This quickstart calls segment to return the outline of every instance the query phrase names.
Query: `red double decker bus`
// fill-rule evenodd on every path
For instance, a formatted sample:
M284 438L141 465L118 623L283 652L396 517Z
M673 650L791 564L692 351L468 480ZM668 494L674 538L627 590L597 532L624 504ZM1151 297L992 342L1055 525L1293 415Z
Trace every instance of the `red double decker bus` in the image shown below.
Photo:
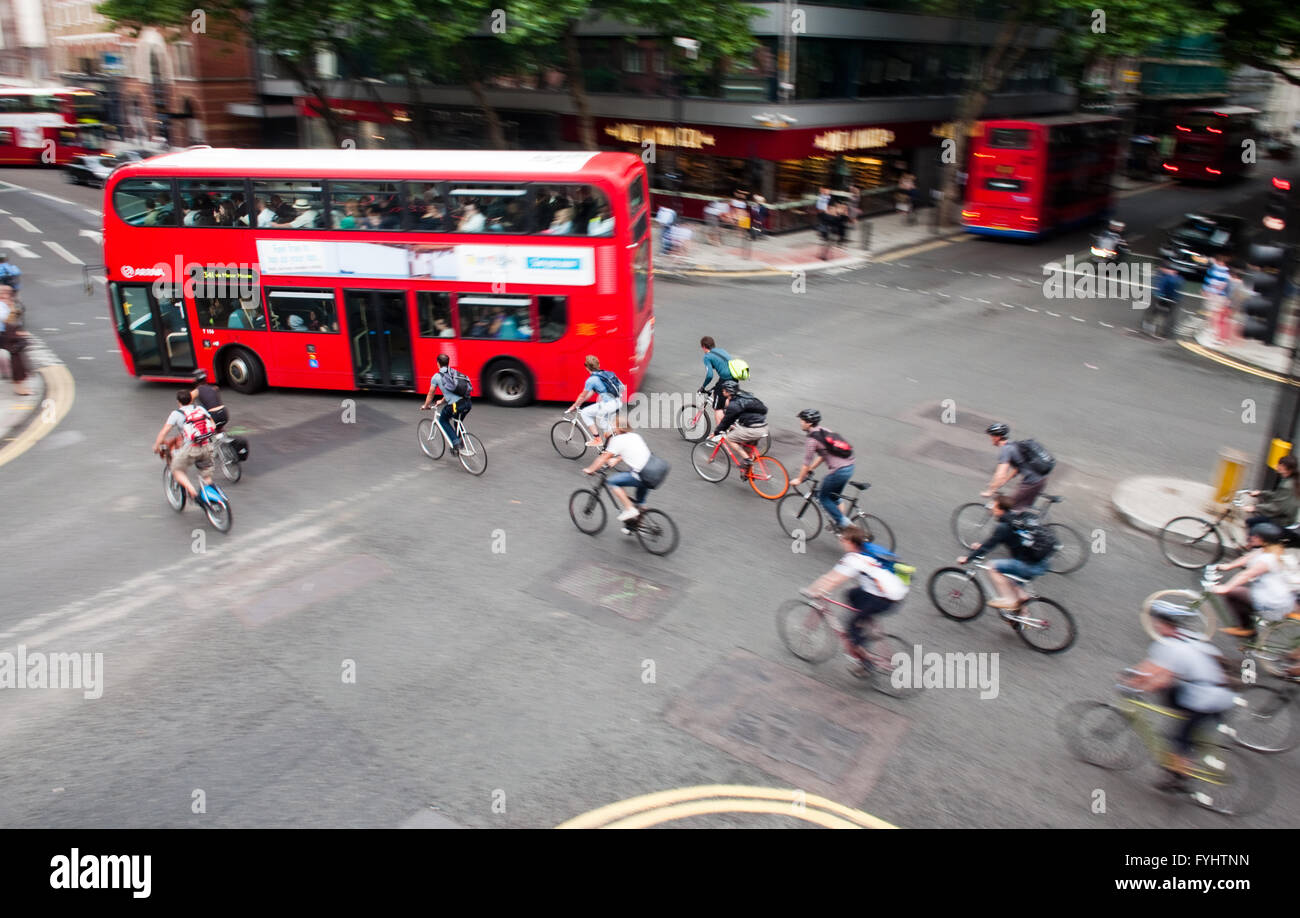
M1259 151L1247 150L1261 139L1256 127L1256 120L1260 111L1240 106L1214 108L1192 108L1179 113L1174 124L1175 147L1171 155L1163 164L1163 169L1177 181L1215 183L1241 175L1252 166Z
M127 372L146 380L179 381L201 369L240 392L252 392L266 385L337 389L423 390L442 352L475 381L475 393L509 405L574 398L586 376L582 359L592 353L635 392L652 357L653 331L650 224L646 172L639 157L622 153L465 151L253 150L197 148L122 166L106 182L103 239L109 298Z
M25 88L0 88L0 165L24 164L64 165L77 156L100 152L104 149L103 130L103 100L99 94L90 90L74 88L29 89Z
M971 141L971 153L962 222L968 232L994 236L1033 239L1105 218L1113 209L1112 175L1118 160L1120 120L1109 116L1076 114L1040 118L979 121Z

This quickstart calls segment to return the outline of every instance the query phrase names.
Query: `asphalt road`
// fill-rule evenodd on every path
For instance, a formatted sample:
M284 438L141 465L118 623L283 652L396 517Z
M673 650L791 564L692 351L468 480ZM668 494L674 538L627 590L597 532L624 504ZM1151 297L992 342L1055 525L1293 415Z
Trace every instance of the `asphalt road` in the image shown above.
M58 428L0 473L0 498L10 524L0 611L0 649L103 653L103 697L67 690L0 691L0 826L148 826L552 826L595 808L647 793L714 784L799 789L908 827L1295 826L1300 800L1296 755L1255 760L1278 787L1271 807L1234 821L1154 793L1154 770L1104 773L1069 758L1054 723L1066 702L1108 696L1118 670L1141 659L1146 643L1134 613L1148 592L1191 582L1109 512L1108 494L1123 477L1154 472L1206 480L1221 446L1257 452L1274 394L1271 385L1131 333L1138 314L1122 302L1044 300L1041 264L1083 249L1084 235L1028 246L967 239L837 276L813 275L799 294L788 281L658 283L656 356L645 389L690 393L702 378L697 339L707 333L755 367L751 386L773 410L776 457L798 466L797 409L813 405L858 448L857 478L873 482L866 505L893 526L903 556L920 569L915 588L888 628L929 652L997 653L997 697L967 688L932 689L901 701L871 692L850 677L837 657L815 668L790 657L774 630L774 609L835 561L825 533L798 554L778 528L773 508L734 479L709 485L691 471L688 446L669 428L646 434L674 470L653 502L674 516L683 538L676 554L656 560L611 527L593 539L572 527L565 505L584 477L548 445L559 405L506 410L480 403L471 420L491 455L484 478L421 456L414 441L417 398L286 390L226 399L253 446L243 482L229 488L236 518L230 536L217 536L191 507L178 517L164 503L151 443L172 402L171 387L137 383L122 371L101 284L85 297L79 267L46 243L93 264L99 192L67 188L50 172L0 171L0 236L26 244L35 257L20 257L32 325L76 375L77 402ZM948 516L983 487L994 457L982 429L994 417L1044 442L1058 457L1059 514L1102 548L1077 575L1044 577L1039 591L1072 609L1081 637L1066 655L1035 654L989 613L964 626L939 616L924 594L925 578L958 555ZM1164 187L1125 198L1120 210L1138 237L1190 210L1216 208L1259 191L1264 179L1216 191ZM737 815L705 803L671 825L802 825L801 811ZM1259 422L1242 421L1250 399Z

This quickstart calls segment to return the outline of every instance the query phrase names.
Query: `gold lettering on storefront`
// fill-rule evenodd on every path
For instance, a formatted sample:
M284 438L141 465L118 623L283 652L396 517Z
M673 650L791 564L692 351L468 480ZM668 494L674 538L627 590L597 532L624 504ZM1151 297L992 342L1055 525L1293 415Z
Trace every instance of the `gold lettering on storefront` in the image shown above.
M813 141L814 147L831 152L841 152L851 150L869 149L889 146L895 139L894 132L881 128L832 131L819 135Z
M692 128L655 126L627 123L620 123L605 126L604 134L622 142L641 144L648 141L662 147L675 148L699 149L715 145L715 136Z

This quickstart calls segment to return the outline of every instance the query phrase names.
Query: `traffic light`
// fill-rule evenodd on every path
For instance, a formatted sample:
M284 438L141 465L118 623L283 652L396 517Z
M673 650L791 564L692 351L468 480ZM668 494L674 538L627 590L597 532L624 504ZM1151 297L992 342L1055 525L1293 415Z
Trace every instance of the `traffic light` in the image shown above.
M1250 250L1250 264L1258 268L1253 277L1253 293L1243 306L1246 317L1242 331L1243 337L1261 340L1270 345L1274 342L1282 308L1289 251L1285 246L1251 245Z
M1290 184L1289 180L1278 177L1274 177L1269 191L1266 212L1262 222L1266 228L1275 231L1281 231L1285 229L1288 217Z

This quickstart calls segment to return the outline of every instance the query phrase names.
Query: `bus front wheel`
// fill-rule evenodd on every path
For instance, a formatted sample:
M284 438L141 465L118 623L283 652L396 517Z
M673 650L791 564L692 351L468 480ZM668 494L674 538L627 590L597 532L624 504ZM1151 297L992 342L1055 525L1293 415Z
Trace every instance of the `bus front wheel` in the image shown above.
M516 360L502 360L492 363L483 373L485 393L497 404L508 407L518 407L531 403L533 396L533 381L527 369Z
M242 394L249 394L259 391L265 385L265 372L259 359L250 352L241 348L234 348L224 358L222 364L222 378L226 385Z

